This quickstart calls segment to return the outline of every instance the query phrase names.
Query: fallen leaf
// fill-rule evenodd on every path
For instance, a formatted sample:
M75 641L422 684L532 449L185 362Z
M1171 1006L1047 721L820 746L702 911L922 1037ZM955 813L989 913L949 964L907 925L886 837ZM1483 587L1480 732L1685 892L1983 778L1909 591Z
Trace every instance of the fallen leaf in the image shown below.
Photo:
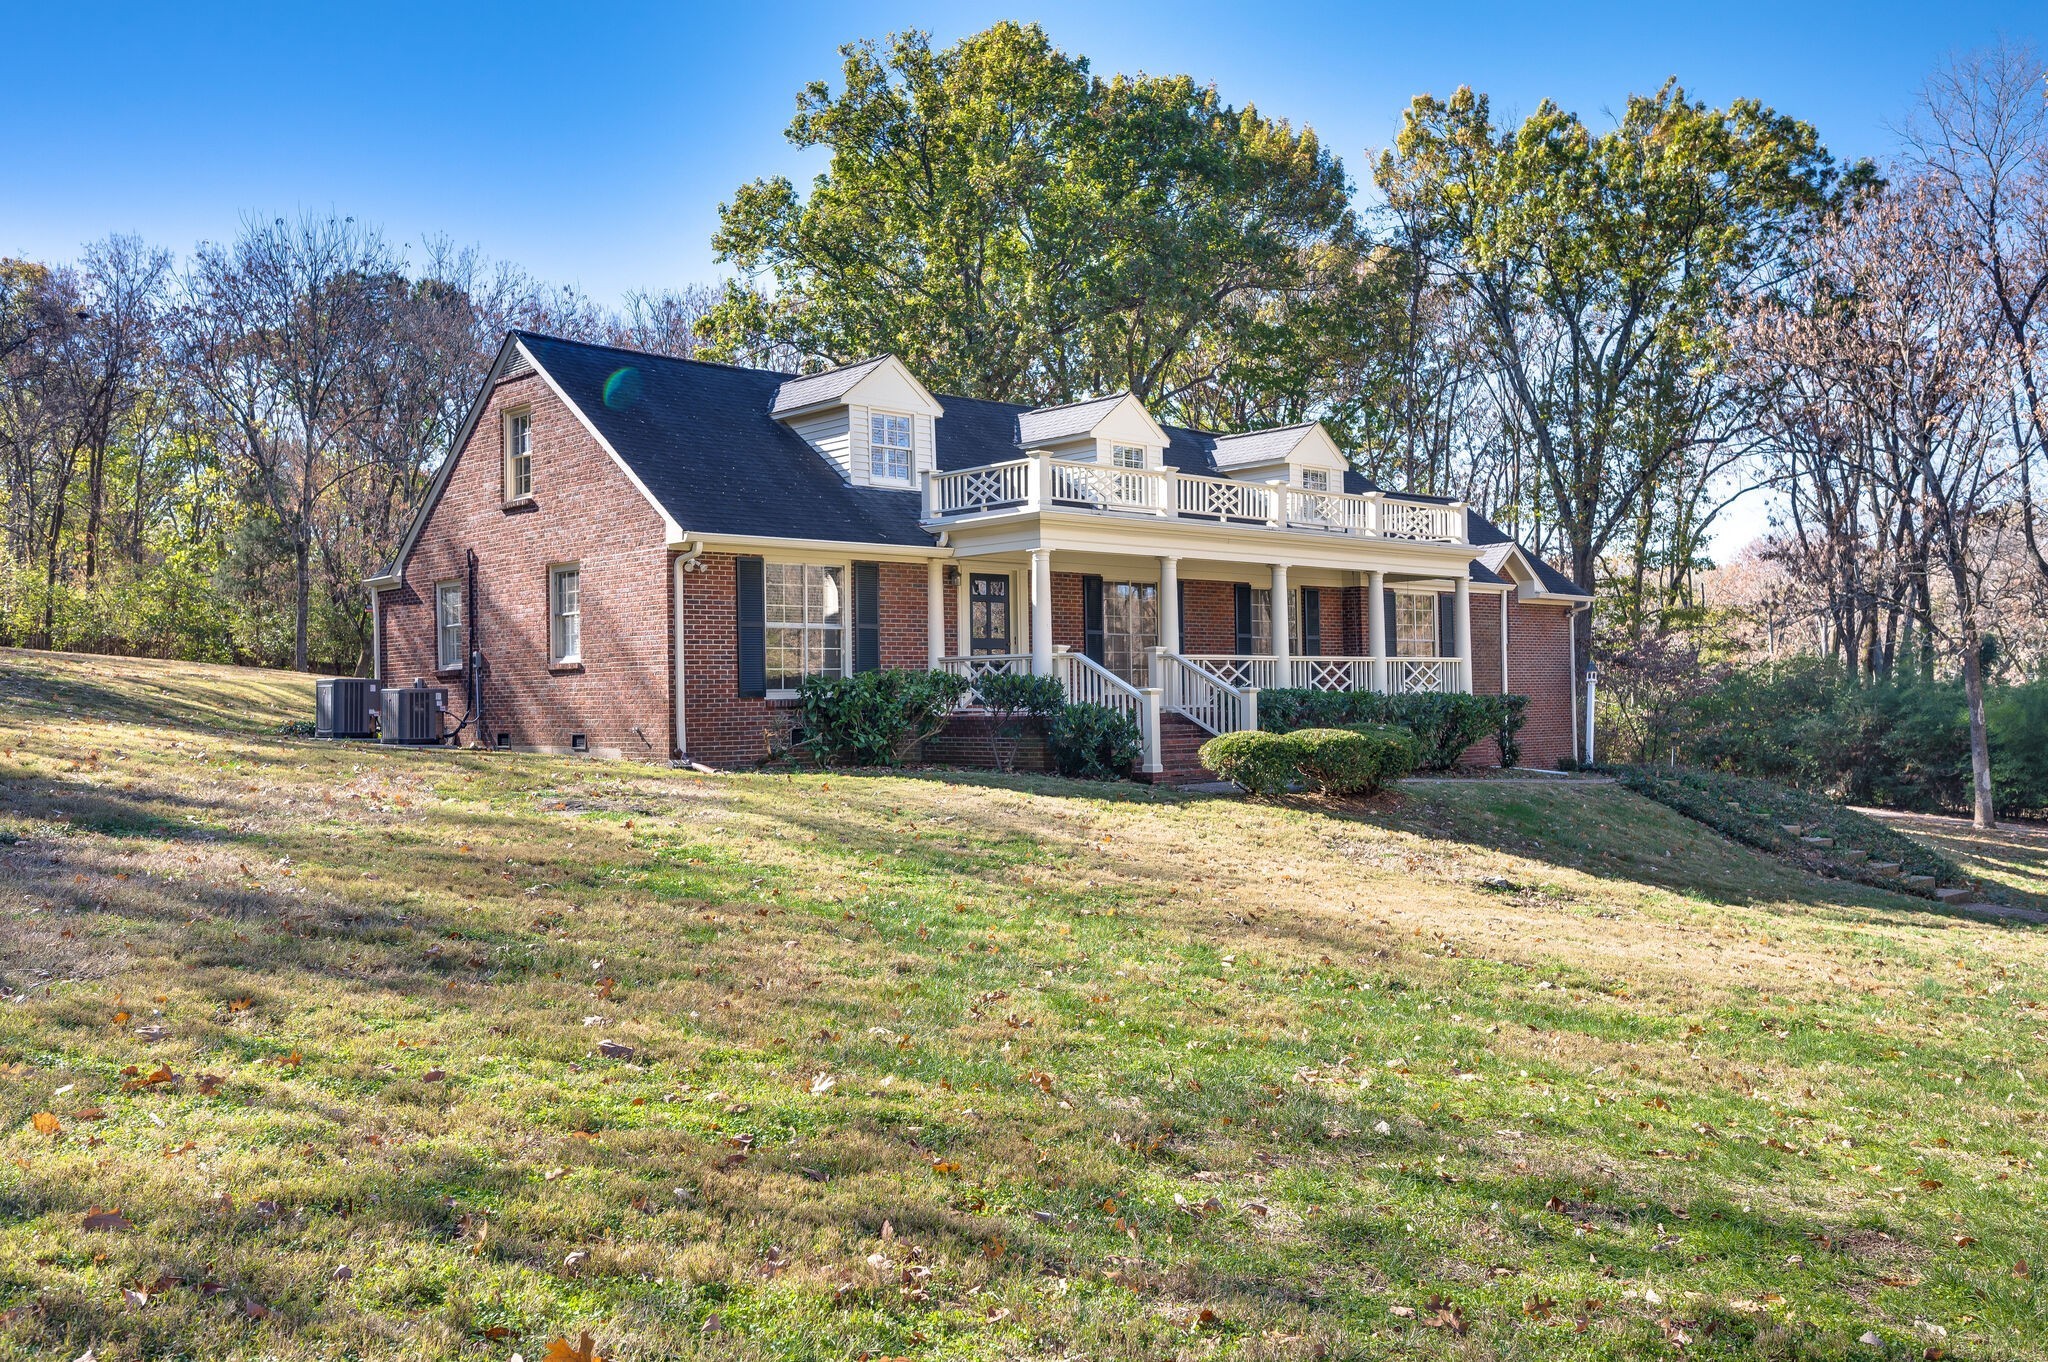
M132 1229L133 1225L115 1208L104 1208L94 1205L82 1221L82 1229L97 1231L124 1231Z
M601 1056L631 1061L636 1051L633 1046L607 1039L600 1041L597 1048Z
M58 1118L52 1112L36 1112L32 1117L32 1125L36 1132L40 1134L53 1136L61 1133L62 1127Z
M421 1082L437 1082L446 1079L445 1071L439 1068L433 1068L421 1075Z
M591 1335L583 1332L577 1345L570 1345L565 1338L558 1337L551 1342L542 1362L606 1362L597 1352Z

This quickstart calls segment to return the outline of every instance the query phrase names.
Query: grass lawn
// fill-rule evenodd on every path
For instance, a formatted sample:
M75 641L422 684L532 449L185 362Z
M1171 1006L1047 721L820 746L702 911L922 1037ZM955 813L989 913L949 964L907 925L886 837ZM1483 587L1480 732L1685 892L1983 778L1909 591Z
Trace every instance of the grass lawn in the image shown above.
M639 765L330 745L261 731L310 714L310 686L272 675L0 652L0 1358L539 1358L558 1335L621 1358L2039 1357L2048 1352L2048 1231L2040 1203L2048 937L1791 869L1615 786L1426 785L1364 813L995 776L699 775Z

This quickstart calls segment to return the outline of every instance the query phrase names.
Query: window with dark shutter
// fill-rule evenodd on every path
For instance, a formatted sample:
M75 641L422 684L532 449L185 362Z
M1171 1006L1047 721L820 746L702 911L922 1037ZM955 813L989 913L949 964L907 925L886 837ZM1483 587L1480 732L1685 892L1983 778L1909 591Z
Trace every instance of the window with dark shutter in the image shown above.
M1315 587L1304 587L1300 590L1302 654L1306 656L1320 656L1322 652L1321 642L1320 589Z
M1240 656L1253 655L1256 650L1256 640L1253 610L1252 589L1248 584L1239 583L1234 586L1235 633L1236 639L1235 653Z
M1398 641L1399 637L1396 604L1396 592L1391 589L1385 589L1381 606L1383 613L1384 654L1391 656L1399 653Z
M1105 628L1104 585L1102 577L1090 575L1082 578L1083 632L1083 652L1092 660L1100 664L1105 661Z
M737 678L739 695L743 697L763 697L766 693L765 625L764 606L764 559L748 556L736 559Z
M855 562L852 566L854 633L853 665L856 672L876 671L881 667L880 646L879 564L871 562Z
M1450 657L1455 655L1455 622L1453 616L1454 597L1440 593L1436 598L1437 613L1438 657Z

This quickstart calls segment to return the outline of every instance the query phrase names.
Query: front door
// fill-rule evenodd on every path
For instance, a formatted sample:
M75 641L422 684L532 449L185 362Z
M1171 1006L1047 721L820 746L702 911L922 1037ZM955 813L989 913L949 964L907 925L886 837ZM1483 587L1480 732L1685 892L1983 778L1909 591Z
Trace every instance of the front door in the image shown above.
M969 577L969 624L971 653L976 656L1007 655L1012 653L1009 592L1011 579L1007 575L974 573Z

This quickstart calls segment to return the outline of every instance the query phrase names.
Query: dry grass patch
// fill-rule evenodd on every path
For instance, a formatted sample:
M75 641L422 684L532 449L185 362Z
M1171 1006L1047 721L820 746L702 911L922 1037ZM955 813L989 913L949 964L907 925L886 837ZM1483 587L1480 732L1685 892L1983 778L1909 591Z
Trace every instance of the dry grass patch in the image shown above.
M1433 1355L1867 1357L1870 1331L1892 1348L2018 1359L2047 1348L2028 1262L2048 1261L2037 1212L2044 950L2034 931L1958 920L1920 902L1801 875L1614 787L1439 786L1363 811L980 776L704 776L637 766L325 744L167 722L282 683L229 677L110 690L100 711L11 693L0 709L0 1063L8 1077L0 1143L0 1357L531 1357L588 1329L607 1357L1250 1357ZM96 664L34 660L57 683ZM117 1209L125 1228L87 1228L93 1210Z

